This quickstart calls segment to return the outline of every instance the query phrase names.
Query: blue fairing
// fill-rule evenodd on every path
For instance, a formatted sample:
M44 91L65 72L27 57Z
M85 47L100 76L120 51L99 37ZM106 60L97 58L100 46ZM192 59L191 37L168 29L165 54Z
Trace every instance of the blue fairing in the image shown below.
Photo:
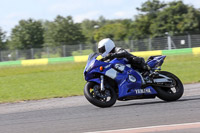
M152 57L151 60L150 60L146 63L152 68L158 67L162 65L164 61L164 59L167 57L165 56L154 56L156 57Z
M130 96L149 95L154 95L158 93L150 86L145 87L147 88L141 89L142 83L142 79L143 81L141 74L132 68L127 66L127 62L128 63L126 59L115 59L109 62L105 62L97 60L96 61L96 57L99 55L97 54L91 54L88 59L88 61L84 71L85 80L89 82L95 82L99 84L101 82L99 77L95 75L104 75L114 80L118 87L118 98L121 98ZM100 66L104 67L103 71L100 71ZM119 68L120 65L120 70Z
M91 79L87 81L89 82L94 82L100 84L101 83L100 78L94 78L96 79Z

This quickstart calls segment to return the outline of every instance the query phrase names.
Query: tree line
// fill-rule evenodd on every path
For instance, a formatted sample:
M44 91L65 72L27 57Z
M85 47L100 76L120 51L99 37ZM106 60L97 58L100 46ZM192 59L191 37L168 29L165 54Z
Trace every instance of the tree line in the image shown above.
M200 33L200 10L195 8L191 5L187 5L182 1L164 2L157 0L148 0L138 7L139 14L134 17L134 19L118 19L110 20L106 19L101 15L98 20L94 20L86 19L79 23L74 23L72 16L68 16L66 17L58 15L53 21L49 21L35 20L31 18L27 20L20 20L17 25L13 28L10 36L7 38L6 33L0 26L0 50L5 49L22 49L39 48L51 46L69 45L82 44L93 44L103 38L109 37L116 41L121 40L140 39L150 37L158 37L163 36L167 33L171 35L190 34Z

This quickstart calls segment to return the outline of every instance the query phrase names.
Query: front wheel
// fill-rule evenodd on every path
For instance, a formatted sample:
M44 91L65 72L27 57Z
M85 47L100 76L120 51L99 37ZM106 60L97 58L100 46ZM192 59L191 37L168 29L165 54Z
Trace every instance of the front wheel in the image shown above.
M167 87L155 87L156 90L158 94L157 96L161 99L165 101L175 101L179 99L183 95L184 89L183 85L179 78L173 74L169 72L163 71L161 71L158 73L166 76L172 79L172 83L174 87L171 88Z
M84 94L87 100L94 105L100 107L104 108L106 107L110 107L115 104L116 100L117 100L117 96L115 91L111 88L105 88L105 91L100 91L100 85L96 83L92 82L87 82L84 88Z

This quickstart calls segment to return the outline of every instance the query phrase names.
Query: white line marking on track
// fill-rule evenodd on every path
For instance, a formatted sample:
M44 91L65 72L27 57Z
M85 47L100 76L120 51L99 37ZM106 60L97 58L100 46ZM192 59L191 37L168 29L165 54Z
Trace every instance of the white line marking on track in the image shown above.
M113 130L103 131L87 132L88 133L134 133L132 132L137 133L153 132L158 131L165 131L176 130L189 129L196 128L200 128L200 122L195 122L193 123L185 123L179 124L163 125L154 126L142 127L135 128L121 129Z

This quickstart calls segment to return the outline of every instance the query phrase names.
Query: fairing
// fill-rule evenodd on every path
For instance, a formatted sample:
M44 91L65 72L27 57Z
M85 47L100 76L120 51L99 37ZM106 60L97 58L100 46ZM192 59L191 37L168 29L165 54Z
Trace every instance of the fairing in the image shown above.
M149 57L152 58L146 63L152 68L160 67L163 63L165 61L163 60L167 57L165 56L151 56L153 57Z
M142 77L139 72L138 72L132 68L126 66L128 62L127 61L126 59L115 59L109 62L104 62L97 60L96 61L97 54L94 54L89 56L87 64L84 71L85 80L89 82L90 81L100 84L100 78L95 76L96 75L104 75L111 78L112 79L117 83L118 89L118 98L120 99L124 97L132 96L149 95L153 95L157 94L153 87L149 86L148 86L145 88L141 89L142 87L143 81ZM123 71L120 71L116 69L116 64L117 64L123 68ZM103 66L103 71L99 70L100 66ZM92 67L89 69L87 68Z

